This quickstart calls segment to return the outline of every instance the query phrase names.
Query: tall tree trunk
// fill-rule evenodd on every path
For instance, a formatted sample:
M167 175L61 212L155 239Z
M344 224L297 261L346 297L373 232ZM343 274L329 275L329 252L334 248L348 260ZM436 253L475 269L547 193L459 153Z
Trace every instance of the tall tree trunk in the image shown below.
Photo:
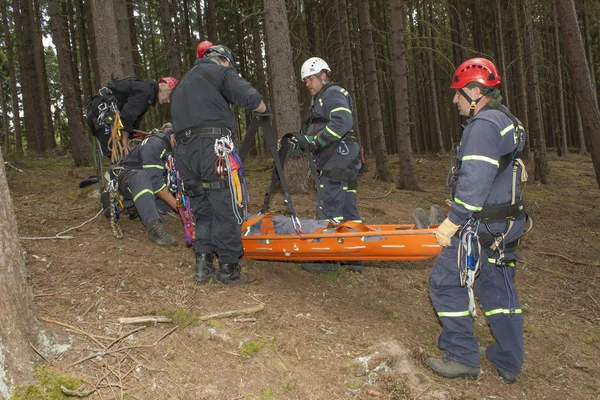
M192 66L197 56L196 51L196 46L192 44L192 33L190 27L190 20L189 9L186 4L188 0L184 0L182 8L183 16L183 27L184 35L182 44L183 50L183 57L186 61L186 65ZM239 18L241 13L234 14ZM242 28L239 30L243 32ZM176 77L179 78L179 76Z
M369 125L369 119L366 94L362 50L360 36L356 31L359 26L357 9L359 0L352 0L351 13L352 17L353 33L355 47L356 67L357 67L356 74L357 97L354 98L355 102L357 105L359 130L361 134L361 140L364 147L365 153L369 155L373 154L373 147Z
M451 39L454 44L452 47L454 65L459 65L464 61L464 48L466 44L464 40L464 34L465 28L462 20L463 16L461 4L461 0L452 0L449 5L449 9L451 29Z
M202 17L202 13L201 0L195 0L196 22L196 29L198 30L199 34L199 40L204 40L205 36L204 23L203 25Z
M208 38L206 38L214 43L218 43L219 41L217 26L217 22L216 1L218 0L205 0L205 4L207 8L205 12L207 28Z
M130 22L128 17L129 15L127 11L127 2L123 0L114 0L113 4L114 10L114 17L117 29L119 48L119 61L121 65L121 69L123 76L127 76L134 75L134 65L132 49L132 43L129 26Z
M136 77L140 77L142 72L142 61L139 49L136 25L136 17L134 13L133 1L127 0L128 27L131 40L132 53L133 65L133 73Z
M32 341L37 342L34 335L39 329L38 322L34 319L33 308L33 296L27 281L27 271L22 249L19 243L18 227L7 182L2 154L0 153L0 229L3 233L0 240L0 344L0 372L0 398L9 399L12 391L15 387L30 381L33 377L33 370L35 355L29 343Z
M94 34L95 38L102 38L102 46L95 45L96 54L93 56L97 59L98 75L95 70L96 84L98 88L108 84L111 80L111 75L122 78L123 74L121 63L115 63L114 60L119 60L119 48L116 23L114 20L113 0L91 0L89 4L93 19Z
M2 1L2 23L4 27L4 33L6 44L7 68L9 72L11 100L11 107L13 127L15 135L15 151L18 155L23 153L23 147L21 133L21 126L18 91L14 54L14 45L12 39L12 35L7 15L7 2Z
M265 28L265 38L267 45L267 58L268 70L270 78L271 98L272 108L274 112L274 126L276 134L283 134L300 130L301 126L298 101L295 95L290 96L290 93L295 93L296 88L292 57L292 51L290 42L288 21L285 0L264 0ZM285 167L285 174L288 178L291 193L305 192L309 185L305 167L306 163L305 156L290 157Z
M167 71L169 76L177 77L181 77L181 60L177 45L171 17L171 13L168 0L159 0L160 10L161 28L167 62Z
M543 184L547 183L549 172L545 137L544 133L542 113L542 106L540 98L540 89L538 72L537 67L537 50L534 39L535 35L533 26L531 12L531 0L523 0L523 5L525 28L525 51L528 56L527 78L529 91L528 90L529 99L531 124L529 130L534 140L534 158L535 168L534 179L539 181Z
M375 57L375 51L373 39L373 29L370 16L369 0L359 0L359 21L361 33L361 45L364 57L366 84L368 89L367 102L369 118L369 126L372 137L372 143L376 162L377 178L386 182L392 181L388 160L387 150L384 136L382 119L381 106Z
M354 107L353 114L355 122L355 127L354 129L357 136L360 137L360 125L358 107L355 86L354 72L351 48L351 41L348 20L348 15L347 0L337 0L339 12L339 23L342 40L341 59L341 63L344 69L345 81L346 88L354 101Z
M91 0L82 0L83 4L84 16L88 24L89 34L90 56L90 61L92 69L92 84L93 92L97 92L101 87L108 83L108 81L102 81L98 56L98 45L96 33L94 17L92 13L92 7L90 4ZM100 15L98 23L100 23L102 18ZM101 8L98 9L102 12ZM116 30L116 25L114 25L114 26ZM110 71L108 76L110 77Z
M4 148L6 151L10 151L9 142L9 128L7 107L6 96L4 90L4 86L5 88L4 82L5 78L4 78L3 74L0 74L0 109L2 112L2 125L4 144Z
M80 54L80 59L83 93L85 99L93 93L93 87L90 74L90 57L88 49L88 40L87 36L88 32L86 29L86 22L83 9L83 0L74 0L76 13L78 42Z
M16 35L17 51L23 107L25 135L28 153L38 153L42 143L36 143L36 131L43 131L43 121L35 111L40 109L39 104L39 94L36 88L36 78L35 69L32 62L33 54L30 31L25 25L28 24L28 13L31 11L25 7L21 8L20 0L12 0L13 6L13 16Z
M495 0L495 15L496 25L495 34L496 38L495 42L496 46L496 53L501 75L503 79L504 97L504 102L507 108L511 109L510 98L511 100L511 94L509 88L511 87L506 70L506 58L504 48L504 34L502 20L503 13L501 7L502 0Z
M559 26L555 2L553 2L553 9L555 48L557 81L558 101L559 137L559 141L556 145L558 155L564 157L568 156L567 137L564 98L564 92L561 51L560 47Z
M435 137L437 144L437 152L444 155L446 152L444 145L443 137L440 119L439 110L437 88L435 69L435 60L434 62L435 54L435 45L432 39L433 32L431 26L433 23L433 17L431 11L431 2L429 4L427 31L428 66L429 76L428 80L431 99L431 114L430 114L433 124Z
M414 190L421 190L413 161L413 157L411 145L410 134L407 72L407 63L404 24L405 17L404 8L404 0L390 0L390 7L391 11L390 18L391 22L392 44L392 51L393 55L392 62L394 85L395 107L395 125L397 133L398 143L398 152L400 167L400 171L397 186L398 189Z
M597 98L595 68L592 38L590 32L589 12L588 1L584 0L582 2L582 10L584 27L585 41L585 45L587 61L594 89L594 96L597 102Z
M579 145L579 155L586 155L588 154L587 150L587 146L585 136L582 120L582 118L580 110L579 105L576 105L576 119L577 133Z
M43 120L43 129L40 133L41 146L40 151L48 151L54 149L56 146L52 116L47 74L44 49L42 41L41 22L41 14L39 0L29 1L31 0L25 0L29 2L31 7L30 20L34 57L34 62L36 74L36 81L39 93L40 104L40 108L36 110L39 114L40 110Z
M66 111L68 122L68 126L70 134L71 152L76 166L87 166L92 165L93 159L91 144L85 132L79 106L78 96L72 83L74 79L70 65L68 40L63 29L60 0L48 0L48 5L53 41L57 51L61 85L64 98L64 104Z
M525 129L529 130L529 120L526 85L526 80L525 59L523 41L521 34L522 27L519 21L519 2L522 0L511 0L512 13L513 31L515 36L514 47L516 55L515 60L515 70L513 74L515 81L515 87L517 91L515 95L517 102L518 117L522 122ZM531 135L527 135L527 142L523 155L524 159L528 158L531 140Z
M557 8L562 37L564 43L569 43L569 46L565 46L565 50L569 63L573 85L577 102L581 115L582 124L590 150L598 184L600 188L600 112L595 96L595 87L589 70L585 62L585 51L581 34L578 28L577 17L573 0L557 0Z
M471 0L471 9L472 15L471 19L473 28L472 33L474 47L476 51L481 53L485 53L484 42L483 43L484 34L484 30L482 26L483 22L481 5L479 0Z

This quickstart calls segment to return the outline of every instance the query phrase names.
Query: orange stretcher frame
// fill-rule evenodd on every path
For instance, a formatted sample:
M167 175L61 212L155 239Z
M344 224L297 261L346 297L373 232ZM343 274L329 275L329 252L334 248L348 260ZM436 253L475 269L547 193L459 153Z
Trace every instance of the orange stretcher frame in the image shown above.
M242 241L244 248L244 258L260 260L287 261L355 261L380 260L423 260L437 256L441 250L441 246L436 242L434 234L437 225L424 229L415 229L413 224L399 224L369 225L353 222L346 222L336 225L330 224L326 228L321 228L310 234L292 235L276 235L274 229L272 218L275 214L270 213L251 218L242 224ZM245 235L251 226L262 220L261 235Z

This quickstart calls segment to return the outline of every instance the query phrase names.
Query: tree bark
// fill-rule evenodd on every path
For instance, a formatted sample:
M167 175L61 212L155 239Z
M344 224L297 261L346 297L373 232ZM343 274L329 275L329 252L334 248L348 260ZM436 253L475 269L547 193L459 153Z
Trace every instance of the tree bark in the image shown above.
M375 59L375 52L373 38L373 27L371 22L369 0L359 0L359 21L361 33L361 43L364 59L365 69L366 87L368 88L367 103L369 118L369 126L372 137L373 145L373 149L376 161L377 178L383 181L388 182L392 181L388 160L387 148L384 137L381 108L377 71Z
M562 61L560 45L559 24L556 9L556 3L554 1L553 3L554 34L556 65L558 100L559 137L559 141L556 145L558 155L564 157L568 156L566 119L565 116L563 75L562 66Z
M437 88L436 80L434 55L435 47L432 37L433 33L431 26L433 23L433 19L431 13L431 3L429 3L429 10L428 17L429 23L427 23L427 35L428 63L428 68L429 74L428 79L431 101L430 115L433 123L435 138L437 142L437 152L440 154L446 154L443 138L439 112Z
M181 60L177 45L171 17L171 13L168 0L159 0L160 9L161 29L164 43L165 55L167 62L167 69L169 76L177 77L181 77Z
M355 85L353 62L352 63L351 41L348 20L348 15L347 0L337 0L339 12L339 21L341 36L342 38L341 63L345 71L345 86L354 101L354 107L353 114L355 122L354 130L357 136L360 137L360 123L359 116Z
M114 19L116 24L118 37L119 49L119 60L123 77L126 76L134 75L134 65L132 48L132 44L129 27L127 7L127 2L123 0L114 0L113 4L114 10Z
M0 230L2 234L0 238L0 369L4 373L0 375L0 398L9 399L12 391L15 387L30 381L33 377L33 370L35 355L29 343L36 342L35 335L39 328L38 324L33 315L33 296L27 281L26 267L22 249L19 243L18 227L7 182L3 158L0 151Z
M85 99L93 93L93 87L90 74L90 55L88 49L88 32L86 29L86 22L83 9L83 0L74 0L77 24L77 34L80 56L80 61L82 80L83 94Z
M588 0L583 0L582 5L583 23L584 27L583 27L585 38L585 45L587 61L593 85L594 85L594 96L597 102L596 80L595 73L594 53L592 48L593 44L590 32L589 11L588 4Z
M404 25L405 16L404 9L404 0L390 0L390 14L392 41L392 51L393 55L392 62L394 85L395 107L395 124L398 141L398 152L400 167L400 171L397 186L398 189L414 190L421 190L415 168L413 158L410 136L408 97L407 67Z
M357 79L356 83L357 89L357 95L354 99L357 106L357 122L359 125L359 131L361 135L361 139L365 153L369 155L373 154L373 148L369 126L369 119L366 94L363 63L362 50L360 38L356 28L359 26L358 20L357 6L358 0L352 0L351 12L354 29L353 41L355 45L356 69Z
M496 38L495 42L496 46L496 53L499 67L503 82L504 94L503 99L507 108L511 109L511 105L510 101L511 97L510 89L510 80L506 71L506 58L504 48L504 33L502 19L503 14L501 7L501 0L495 0L495 10L496 30L495 28Z
M63 29L63 19L60 12L60 0L48 0L48 8L52 33L53 41L57 51L61 85L64 98L64 104L66 111L70 136L71 152L74 160L75 166L92 166L93 158L91 144L85 132L79 108L78 96L75 90L73 83L72 69L70 67L68 40Z
M133 65L133 74L138 77L140 77L142 72L142 65L141 56L139 51L137 34L136 23L136 18L134 14L134 9L132 0L127 0L126 4L126 8L128 17L128 27L131 40L132 53Z
M208 40L210 40L214 43L218 43L219 39L217 27L217 23L216 0L205 0L205 4L206 8L205 12L206 22L207 26Z
M267 45L267 63L270 80L272 108L274 112L274 129L277 135L298 131L301 127L301 123L297 96L291 94L296 92L295 76L292 59L292 52L289 35L289 30L286 6L284 0L264 0L265 28L265 38ZM291 193L305 192L309 186L309 180L306 173L306 156L291 156L285 164L285 174L288 179Z
M578 106L580 111L583 130L586 135L586 140L589 146L598 185L600 186L600 112L595 95L595 87L585 59L585 51L581 34L578 28L576 11L573 0L557 0L557 10L561 33L564 43L570 43L565 48L566 55L569 62L572 81Z
M114 20L114 15L113 0L90 0L89 7L92 13L94 34L95 38L102 40L102 46L98 46L97 41L94 56L97 61L98 74L95 70L96 82L96 87L99 88L107 84L111 81L111 76L118 77L122 77L123 73L121 63L117 62L120 56L116 23Z
M18 155L23 153L23 147L21 133L21 125L18 90L14 54L14 45L7 16L7 1L2 1L2 23L4 27L4 32L6 44L7 68L9 73L11 102L11 107L13 127L15 136L15 151Z
M535 168L534 179L539 181L543 184L547 183L549 172L549 168L547 158L546 144L543 125L539 79L537 67L537 50L535 46L531 12L531 0L523 0L523 6L525 26L525 49L528 56L528 61L527 76L531 123L529 131L532 135L534 142L534 158Z

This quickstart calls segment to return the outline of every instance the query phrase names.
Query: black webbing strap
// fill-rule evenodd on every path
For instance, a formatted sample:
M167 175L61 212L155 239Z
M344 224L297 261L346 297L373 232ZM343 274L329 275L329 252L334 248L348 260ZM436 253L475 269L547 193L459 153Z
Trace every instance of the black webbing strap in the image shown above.
M271 186L268 193L265 195L265 199L261 213L265 213L267 212L271 194L274 189L274 180L278 177L285 195L290 213L295 220L297 220L291 197L289 193L289 188L283 170L283 164L277 149L277 142L271 124L270 117L260 117L259 121L262 127L267 146L273 158L275 167L272 174L272 179ZM288 146L281 146L287 150L283 156L287 155Z
M190 188L186 187L185 194L191 197L196 197L202 194L206 191L211 190L216 190L225 189L229 187L228 181L224 180L208 182L202 182L201 184L194 186Z
M260 121L256 118L252 118L252 120L248 126L246 132L246 134L243 141L238 154L243 162L250 151L254 146L254 142L260 125Z

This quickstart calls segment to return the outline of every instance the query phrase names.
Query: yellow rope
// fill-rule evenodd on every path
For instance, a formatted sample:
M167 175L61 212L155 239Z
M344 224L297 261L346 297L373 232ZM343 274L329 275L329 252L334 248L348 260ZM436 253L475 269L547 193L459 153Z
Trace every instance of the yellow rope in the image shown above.
M120 162L123 156L123 147L121 139L121 131L123 127L120 117L119 111L115 109L115 114L113 123L111 126L111 134L108 143L108 147L111 152L111 162L116 164Z
M237 170L232 170L231 176L231 180L234 187L234 189L235 201L238 206L238 207L242 207L243 196L242 193L242 188Z

